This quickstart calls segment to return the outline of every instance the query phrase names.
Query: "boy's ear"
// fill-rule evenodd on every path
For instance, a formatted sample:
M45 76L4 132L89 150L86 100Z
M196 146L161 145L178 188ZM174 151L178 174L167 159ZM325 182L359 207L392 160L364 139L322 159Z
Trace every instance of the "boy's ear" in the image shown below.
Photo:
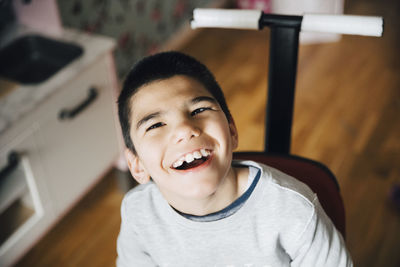
M139 159L137 155L135 155L132 151L127 148L125 150L125 155L128 165L130 172L136 181L140 184L144 184L150 181L150 176L145 169Z
M229 126L232 139L233 150L234 148L235 150L238 146L238 132L234 121L232 117L230 119Z

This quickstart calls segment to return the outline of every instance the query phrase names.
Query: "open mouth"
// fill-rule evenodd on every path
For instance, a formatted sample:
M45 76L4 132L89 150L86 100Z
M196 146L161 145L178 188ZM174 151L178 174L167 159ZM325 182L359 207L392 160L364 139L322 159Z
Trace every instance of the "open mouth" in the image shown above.
M203 149L198 150L200 151L195 151L191 153L189 153L179 159L173 164L172 168L178 170L187 170L195 168L201 165L210 159L211 152L209 150Z

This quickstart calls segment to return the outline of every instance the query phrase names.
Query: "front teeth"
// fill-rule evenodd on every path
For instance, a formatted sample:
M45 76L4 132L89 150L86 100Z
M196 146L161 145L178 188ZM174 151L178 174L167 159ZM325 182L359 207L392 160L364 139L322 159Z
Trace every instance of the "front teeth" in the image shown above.
M209 151L205 149L201 149L200 151L194 151L193 153L189 153L184 156L176 161L177 162L173 163L173 168L176 168L180 166L185 162L190 163L194 161L196 159L201 159L202 157L206 157L210 155L210 153Z
M194 161L194 155L192 154L187 154L185 157L185 161L188 163L190 163Z
M184 161L183 160L180 160L176 161L173 165L174 168L176 168L182 165Z
M203 156L202 155L199 151L195 151L193 154L194 159L199 159Z

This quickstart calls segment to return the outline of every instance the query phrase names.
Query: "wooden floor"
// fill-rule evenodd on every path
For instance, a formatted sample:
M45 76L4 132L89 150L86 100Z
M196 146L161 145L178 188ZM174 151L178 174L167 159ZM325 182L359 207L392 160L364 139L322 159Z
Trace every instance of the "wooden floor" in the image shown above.
M400 46L400 35L398 17L400 10L400 1L380 0L348 0L345 7L346 14L383 15L385 19L385 33L383 38L345 36L337 43L306 45L300 46L292 147L292 153L320 161L329 167L337 177L340 184L346 208L347 224L347 244L357 266L400 266L400 209L396 209L388 199L392 186L400 181L400 56L398 50ZM239 150L262 150L264 131L264 113L266 96L268 51L268 29L261 32L226 30L203 30L181 50L202 60L215 74L223 89L239 130L240 142ZM119 228L119 207L122 196L116 186L114 173L110 172L99 185L27 254L17 266L113 266L116 257L115 243Z

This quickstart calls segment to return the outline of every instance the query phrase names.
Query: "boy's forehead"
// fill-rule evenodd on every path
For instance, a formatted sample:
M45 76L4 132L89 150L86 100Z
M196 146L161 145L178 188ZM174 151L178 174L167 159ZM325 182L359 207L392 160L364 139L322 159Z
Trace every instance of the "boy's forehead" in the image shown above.
M206 96L214 98L212 95L201 83L194 79L183 75L178 75L170 78L153 81L138 88L136 93L130 99L131 109L134 113L150 109L156 106L161 106L164 104L177 104L177 100L181 100L178 102L190 102L193 98L201 96Z
M214 103L219 106L218 102L212 95L201 83L194 79L186 76L179 75L166 79L154 81L139 88L130 100L130 117L131 129L137 129L138 127L145 118L154 118L173 110L187 107L202 101L206 101Z

